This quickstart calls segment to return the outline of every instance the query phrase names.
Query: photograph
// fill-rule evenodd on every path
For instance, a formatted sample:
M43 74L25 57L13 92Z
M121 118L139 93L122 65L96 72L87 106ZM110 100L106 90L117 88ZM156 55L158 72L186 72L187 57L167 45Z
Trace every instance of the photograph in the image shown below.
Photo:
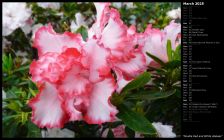
M96 138L176 138L181 137L182 92L181 87L181 52L182 48L181 41L181 2L2 2L2 138L79 138L83 137Z

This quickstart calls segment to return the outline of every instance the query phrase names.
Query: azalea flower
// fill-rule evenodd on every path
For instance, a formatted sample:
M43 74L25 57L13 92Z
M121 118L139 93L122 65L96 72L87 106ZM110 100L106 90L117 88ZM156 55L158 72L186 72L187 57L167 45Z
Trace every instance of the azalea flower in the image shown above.
M72 121L84 119L87 123L100 124L109 121L113 121L117 112L116 108L110 104L109 99L116 87L115 80L110 73L100 74L100 77L96 77L91 73L96 73L97 67L94 67L96 63L97 59L91 59L97 57L92 57L93 54L100 55L101 51L94 40L85 44L84 45L80 34L74 34L67 32L61 35L54 32L51 25L48 25L40 28L36 33L34 42L34 46L38 49L39 60L33 61L30 67L30 72L32 75L32 80L38 83L40 92L36 97L30 100L29 105L33 108L32 121L40 127L46 127L50 128L57 127L63 127L64 123L68 121ZM84 51L91 53L89 57L80 55L83 47L88 48ZM84 56L88 60L93 60L89 63L85 63ZM104 69L104 65L96 65ZM95 81L95 77L100 80ZM97 46L90 46L95 45Z
M120 125L115 128L113 128L111 129L114 136L114 138L128 138L127 133L126 135L125 128L127 126L123 125ZM108 128L103 131L105 132L103 132L101 137L104 138L106 138L108 134L109 130ZM135 132L135 136L133 137L138 138L144 138L144 137L141 133Z
M76 32L81 26L85 26L83 27L88 28L87 24L84 20L84 18L81 13L76 13L75 15L76 19L76 23L75 21L72 21L70 27L72 32Z
M136 7L133 2L124 2L124 5L126 5L128 9L132 9Z
M96 21L92 27L90 29L88 33L89 37L96 38L103 47L107 49L110 53L109 62L116 75L122 78L118 78L118 82L124 78L125 80L129 80L129 81L145 70L146 67L145 62L146 61L144 55L139 48L135 48L134 36L134 32L131 31L132 27L128 28L123 22L120 18L120 14L117 10L113 8L109 9L109 3L95 3L95 4L97 11L97 17Z
M57 10L60 8L60 3L54 2L37 2L37 5L40 7L45 8L43 9L49 8Z
M125 131L125 125L120 125L115 128L112 128L112 132L114 136L114 138L127 138L127 135ZM106 138L108 134L109 130L108 128L106 129L105 129L102 135L103 138Z
M173 131L172 128L173 130L173 126L169 125L164 125L160 122L153 122L152 124L155 128L156 129L159 136L159 137L164 138L172 138L176 137L176 135Z
M181 25L173 21L172 20L168 26L166 26L163 30L155 29L157 28L152 28L152 26L150 23L147 27L144 33L141 33L137 35L138 41L138 45L140 45L145 56L147 63L147 65L154 63L151 58L146 55L146 52L148 52L165 62L168 62L167 50L166 45L167 47L167 41L170 40L172 49L175 50L176 48L180 43L181 42L177 42L177 39L178 41L181 30Z
M127 134L125 132L125 125L119 125L119 126L113 129L112 130L113 133L116 138L127 138Z
M34 60L30 66L30 73L34 82L36 82L39 89L38 95L28 102L32 109L32 121L41 128L45 127L50 128L61 128L69 121L74 121L83 120L90 124L101 124L105 122L112 122L116 120L116 115L119 111L110 102L111 97L115 92L120 92L123 87L141 73L146 70L146 58L143 50L148 47L152 48L147 43L151 41L150 39L154 34L149 27L143 34L136 33L135 26L127 27L121 19L118 10L110 7L110 3L94 3L97 13L95 23L88 30L88 37L85 42L81 35L68 32L61 34L56 33L50 23L49 24L40 28L36 31L33 45L38 51L38 60ZM160 34L164 34L166 40L175 38L175 34L173 34L173 30L175 31L174 25L169 26ZM160 48L163 48L163 40L161 44Z
M113 2L112 5L117 8L121 8L122 6L122 2Z
M2 12L3 18L3 30L2 34L3 36L7 36L12 33L15 29L20 28L18 27L24 28L25 33L29 33L31 31L30 28L31 22L30 24L31 9L30 9L26 7L26 3L22 3L5 2L7 3L3 3L3 14Z
M167 12L167 16L171 18L172 19L181 19L181 11L180 7L176 9L172 9L172 10Z
M34 40L36 32L39 28L43 26L40 22L39 24L37 24L33 25L31 29L32 33L32 38L31 36L32 40Z
M132 3L134 2L114 2L111 4L115 7L119 9L120 8L124 6L125 6L129 9L135 8L134 4Z

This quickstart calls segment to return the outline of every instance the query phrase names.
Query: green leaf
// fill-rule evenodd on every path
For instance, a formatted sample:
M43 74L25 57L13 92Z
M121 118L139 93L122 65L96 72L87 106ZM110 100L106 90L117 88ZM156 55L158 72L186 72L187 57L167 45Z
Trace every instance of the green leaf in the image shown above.
M14 115L4 116L2 119L3 123L7 123L12 120L19 116L17 113L16 115Z
M33 97L35 97L38 92L38 90L36 90L34 91L33 89L29 88L29 90ZM35 93L35 91L36 91L36 92Z
M112 123L111 123L110 127L113 128L115 128L122 124L122 121L117 121Z
M161 65L162 66L166 64L162 61L162 60L148 52L145 53L155 61Z
M124 93L128 92L128 91L142 87L147 83L149 82L151 78L151 74L149 72L145 72L141 74L135 79L129 83L122 89L122 93L120 94Z
M125 133L127 134L128 138L134 138L135 136L135 131L134 131L128 127L125 127Z
M119 110L119 114L118 112L117 117L121 119L127 127L128 127L134 131L145 134L155 134L157 133L156 130L150 122L143 116L133 111L129 108L127 107L123 104L121 104L118 108Z
M17 135L17 130L18 124L14 121L10 121L10 124L3 124L2 129L2 131L3 137L7 138L11 138L15 137L16 133Z
M27 126L28 130L27 135L27 137L33 137L31 138L35 137L36 138L41 137L41 129L39 128L34 124L30 121L28 121Z
M181 89L176 89L176 91L175 95L179 98L181 98Z
M180 62L181 58L181 45L179 45L176 47L176 51L175 49L173 56L173 60L179 60Z
M13 67L13 62L11 54L8 55L8 56L5 54L3 54L2 59L2 63L3 69L2 67L3 71L4 72L5 72L9 74L11 74L11 71Z
M168 60L171 61L172 61L172 50L171 41L169 40L167 40L167 44L166 49L167 47L167 52Z
M28 120L28 117L29 113L25 112L21 112L21 122L23 126Z
M176 94L176 90L171 90L169 91L164 92L160 91L141 91L137 93L129 94L130 95L126 97L129 99L140 100L155 100L163 98L166 98L174 94L175 92Z
M114 135L112 129L109 129L107 136L107 138L114 138Z
M78 29L77 29L76 33L80 33L81 34L84 41L86 41L87 37L88 39L88 34L87 29L83 26L82 26Z
M20 105L15 101L12 100L8 105L7 103L7 108L9 108L10 109L18 112L21 111Z
M174 61L167 62L164 67L165 68L169 69L173 69L177 68L181 66L181 61L177 60L172 60Z
M14 72L23 71L28 70L30 66L28 65L24 66L23 66L15 70Z
M24 112L31 112L32 111L31 107L27 106L29 105L25 105L20 109Z

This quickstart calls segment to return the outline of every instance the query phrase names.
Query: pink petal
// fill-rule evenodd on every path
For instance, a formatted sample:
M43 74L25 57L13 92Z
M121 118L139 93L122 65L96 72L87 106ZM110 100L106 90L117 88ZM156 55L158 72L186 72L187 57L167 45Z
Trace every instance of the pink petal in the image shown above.
M163 44L164 33L162 32L158 29L152 29L150 24L150 27L149 25L145 32L146 36L145 34L145 41L143 49L142 47L142 51L143 51L146 58L147 64L147 65L153 60L145 54L147 53L145 52L148 52L154 55L162 60L162 61L167 62L168 60L166 49L166 48Z
M44 55L37 61L34 60L31 64L30 67L30 74L32 74L32 80L36 82L39 82L44 83L42 82L47 81L54 82L58 80L60 75L59 66L56 61L56 57L58 57L58 54L54 53L47 53Z
M136 32L136 27L133 25L131 25L128 29L127 31L129 35L134 35Z
M88 105L88 102L86 101L84 103L85 98L86 99L88 98L85 96L84 97L80 96L74 96L68 95L64 97L65 99L64 104L63 102L63 107L68 114L69 118L69 121L73 121L82 120L83 116L82 117L82 112L83 110L79 108L76 108L76 106L80 106L81 104L81 107L85 109L87 107L84 105Z
M32 109L32 122L39 126L41 128L47 127L48 128L56 128L54 127L62 128L64 124L67 120L67 118L66 114L62 108L62 101L63 101L59 96L58 91L55 86L55 85L48 83L47 82L41 90L40 88L40 93L34 98L29 101L29 105Z
M136 46L138 42L138 39L137 41L138 38L137 39L138 34L136 31L136 27L133 25L132 25L128 28L127 33L129 40L133 41L133 45Z
M114 68L115 74L116 72L117 82L117 89L116 90L119 94L123 88L130 82L133 80L131 79L127 80L123 77L122 72L118 69Z
M125 125L120 125L117 127L112 129L113 133L115 138L127 138L127 135L125 131Z
M68 32L63 33L65 34L59 34L55 33L55 32L50 24L48 26L44 26L38 29L38 30L35 35L34 43L34 47L38 49L38 55L40 56L48 52L55 52L60 53L66 49L67 48L75 48L79 50L79 52L83 43L82 38L80 34L75 34Z
M123 75L127 77L125 78L132 78L136 76L142 72L146 69L146 61L143 53L139 50L134 50L134 57L126 61L119 61L115 63L113 63L114 67L120 69L118 70L122 71Z
M110 98L116 87L115 85L115 81L112 76L107 78L102 81L95 84L92 91L90 95L90 103L88 108L87 109L87 113L84 117L84 119L87 123L92 124L101 124L105 122L110 122L114 120L115 118L116 113L118 112L114 106L110 103Z
M82 63L83 63L85 67L89 68L90 74L89 78L91 82L97 82L103 79L103 77L108 75L110 72L110 68L107 61L107 57L109 56L109 51L102 47L97 44L96 40L91 39L85 44L87 45L83 48L83 52Z
M175 45L177 38L179 33L180 35L181 31L181 25L179 23L175 23L174 21L175 20L171 21L169 25L164 28L164 33L166 34L164 40L164 46L166 46L168 38L170 41L171 39L172 49L175 50L177 46L176 43Z
M96 8L97 13L96 18L96 22L100 25L97 27L101 27L101 28L105 25L107 21L109 16L106 14L109 14L108 11L109 13L109 9L110 3L105 3L95 2L94 4Z
M91 83L88 78L89 71L86 70L81 64L77 63L72 63L73 67L69 71L65 73L65 76L61 81L59 88L60 93L64 93L67 97L68 93L70 95L79 95L83 93L88 92L91 90Z
M40 57L38 61L33 61L30 66L30 74L32 74L32 80L36 82L42 83L45 81L52 82L56 82L64 76L65 71L69 70L71 68L71 64L78 60L80 56L80 53L74 48L68 48L61 54L50 52L46 53Z
M109 17L109 9L110 3L105 3L95 2L94 5L95 5L97 14L96 15L96 21L92 26L88 32L88 36L89 38L93 38L93 36L97 36L95 37L99 38L102 31L102 30L108 21Z
M123 24L122 20L120 18L119 12L117 10L113 9L111 9L110 14L111 14L108 23L104 29L103 29L101 41L104 46L105 47L107 48L120 50L120 49L128 46L129 40L127 38L127 26Z

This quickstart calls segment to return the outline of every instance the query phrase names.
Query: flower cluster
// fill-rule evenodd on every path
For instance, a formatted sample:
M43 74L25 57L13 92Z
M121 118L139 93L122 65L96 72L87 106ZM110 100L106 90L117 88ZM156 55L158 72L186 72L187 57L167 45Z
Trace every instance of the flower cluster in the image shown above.
M164 125L160 122L153 122L152 124L155 128L157 132L159 138L172 138L176 137L176 135L173 131L173 126L171 125ZM113 134L115 138L126 138L128 137L125 131L125 127L127 126L124 125L120 125L117 127L112 129ZM135 138L144 138L144 135L140 134L142 133L135 132ZM108 134L109 129L107 129L103 132L102 137L105 138Z
M171 18L172 19L181 19L181 8L179 7L180 8L174 9L172 10L167 12L167 16Z
M111 122L115 120L118 110L110 102L111 95L116 92L119 93L124 86L138 75L147 69L147 65L151 64L152 60L145 55L147 51L157 56L163 60L168 62L165 50L167 39L171 40L173 50L178 45L177 39L180 32L180 25L172 21L164 30L154 29L149 25L144 33L137 33L134 26L127 27L121 19L118 10L110 7L110 3L94 3L97 13L95 22L88 31L88 37L86 41L83 40L81 35L68 32L61 34L56 33L50 24L49 24L38 29L35 35L33 46L38 50L39 59L33 61L30 67L30 72L33 81L38 84L39 92L37 96L30 100L29 104L33 110L32 115L32 121L40 127L45 127L49 128L62 127L66 122L71 121L83 120L90 124L101 124L105 122Z
M31 29L29 29L32 21L31 20L30 18L31 14L31 9L30 9L26 7L26 3L18 3L6 2L8 3L3 3L3 17L2 15L3 19L3 30L2 35L5 36L9 35L10 34L16 29L20 27L25 31L23 32L30 32Z
M43 9L47 8L51 8L57 10L60 8L60 3L54 2L37 2L37 5L40 7L45 8Z

